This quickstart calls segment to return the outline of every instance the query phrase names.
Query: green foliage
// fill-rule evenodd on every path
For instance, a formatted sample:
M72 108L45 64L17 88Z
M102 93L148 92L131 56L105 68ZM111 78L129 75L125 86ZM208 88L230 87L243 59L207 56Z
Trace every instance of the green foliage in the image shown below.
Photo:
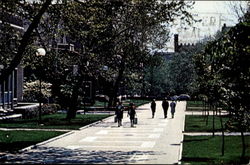
M249 113L250 107L250 88L249 84L250 80L250 55L249 38L250 34L249 31L250 27L249 20L249 12L245 16L244 22L241 22L227 31L224 31L220 37L215 40L208 43L206 47L205 52L200 54L196 55L195 59L196 68L197 72L200 91L207 96L210 103L221 103L230 108L229 110L234 113L233 120L239 122L238 126L241 130L245 130L249 127L250 123Z
M182 53L177 53L175 54L170 62L170 66L169 69L170 73L169 74L170 85L174 93L180 94L185 93L192 94L194 90L193 91L194 85L195 75L194 66L192 60L193 53L187 52L180 52Z
M48 99L51 95L51 84L49 83L41 82L41 92L40 89L40 81L36 80L38 81L28 82L27 82L24 84L23 95L24 98L23 99L24 101L31 102L38 101L40 98L41 96L41 99Z
M139 64L148 62L149 50L153 48L162 48L168 38L166 34L163 39L164 34L168 31L167 25L179 17L186 21L190 21L191 14L186 11L192 6L193 2L177 1L172 1L142 0L135 1L133 0L120 1L104 0L94 0L92 1L68 1L62 4L55 3L49 7L46 13L40 22L39 27L35 29L32 37L36 42L30 42L29 47L26 51L25 59L24 63L28 72L27 77L34 77L29 80L33 81L38 77L51 83L53 96L63 102L69 100L71 109L76 108L77 100L83 93L83 89L76 90L80 87L84 77L90 77L101 78L109 84L108 86L110 93L106 93L112 98L116 98L120 84L126 84L129 80L131 73L139 74L141 68ZM16 0L13 7L18 9L18 5L22 4L22 16L29 20L35 15L41 6L39 3L23 3L18 4ZM61 51L57 49L56 43L60 42L66 43L75 44L75 51ZM47 53L45 59L36 58L34 51L36 46L41 46L45 48ZM72 75L72 65L79 65L78 75ZM103 66L108 66L108 70L102 70ZM86 68L86 61L90 63Z

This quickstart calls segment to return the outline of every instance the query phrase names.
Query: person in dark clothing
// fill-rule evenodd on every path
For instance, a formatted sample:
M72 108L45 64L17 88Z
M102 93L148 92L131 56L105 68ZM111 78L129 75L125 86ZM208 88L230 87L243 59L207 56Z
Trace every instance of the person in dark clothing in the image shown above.
M118 127L122 126L123 113L124 107L122 104L122 102L118 102L118 103L116 107L116 114L118 123Z
M176 104L173 99L172 102L170 104L171 110L172 118L174 118L174 116Z
M156 105L155 100L154 98L151 104L152 118L154 118L155 111L156 109Z
M130 103L128 111L128 116L130 116L131 126L132 127L134 127L134 122L136 113L134 104L132 103Z
M169 106L169 104L167 100L165 98L162 102L162 106L164 113L164 118L167 118L167 113Z

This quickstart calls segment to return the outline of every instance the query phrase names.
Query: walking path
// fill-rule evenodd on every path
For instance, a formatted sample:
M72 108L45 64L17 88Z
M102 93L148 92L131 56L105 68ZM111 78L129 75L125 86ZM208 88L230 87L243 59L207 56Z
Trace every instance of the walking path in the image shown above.
M102 163L111 164L177 164L181 157L182 144L184 127L186 102L177 102L175 119L170 118L170 109L168 112L168 118L164 119L163 111L161 105L161 101L156 101L157 105L155 117L152 119L150 104L146 104L137 108L138 123L135 128L131 128L129 119L127 116L127 112L124 112L123 127L117 127L117 123L114 123L114 116L110 117L102 121L85 127L77 131L72 131L36 145L36 147L30 147L23 151L22 153L14 155L8 155L6 163L29 163L33 164L37 163L41 164L46 163L55 164L62 163L73 164L71 163L92 164Z

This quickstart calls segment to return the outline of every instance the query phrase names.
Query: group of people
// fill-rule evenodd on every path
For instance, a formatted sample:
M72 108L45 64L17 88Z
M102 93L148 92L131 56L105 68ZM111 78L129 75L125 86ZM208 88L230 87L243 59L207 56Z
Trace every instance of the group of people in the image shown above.
M164 118L167 118L167 114L169 106L169 103L165 98L162 102L162 106L164 114ZM154 118L156 109L156 103L154 98L153 101L152 100L151 104L152 118ZM174 118L175 109L176 105L176 103L173 99L171 103L170 102L171 112L172 118Z
M123 116L124 106L123 106L121 101L120 100L117 104L116 109L116 117L118 125L118 127L122 126L122 122ZM136 110L135 112L136 107L135 107L134 103L130 103L128 109L127 117L128 115L130 118L131 127L134 127L135 122L136 118ZM169 106L169 102L165 99L162 102L162 106L164 114L164 118L167 118L167 114ZM154 98L153 101L151 103L152 118L154 118L156 109L156 103ZM172 102L170 103L172 118L174 118L175 109L176 105L176 102L172 100Z
M124 106L123 106L121 101L119 101L116 107L116 116L118 124L118 127L122 126L122 122L123 116ZM131 117L130 118L131 127L134 127L135 122L135 118L136 114L135 107L134 103L130 103L128 108L128 112L127 116Z

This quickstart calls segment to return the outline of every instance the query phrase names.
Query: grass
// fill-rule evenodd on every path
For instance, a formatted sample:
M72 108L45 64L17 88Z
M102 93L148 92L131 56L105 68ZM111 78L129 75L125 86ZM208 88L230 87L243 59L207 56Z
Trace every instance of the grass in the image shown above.
M108 117L111 115L103 114L84 114L86 115L77 114L75 119L73 119L70 121L66 120L66 114L52 114L50 115L46 115L42 116L42 121L43 125L39 125L37 121L37 119L19 119L11 121L1 121L0 123L0 127L3 128L35 128L54 129L79 129L79 128L89 124Z
M138 106L151 102L147 100L135 99L125 99L127 100L122 100L124 106L128 106L130 102L131 104L131 102L133 103L137 106ZM95 104L92 106L86 106L86 108L96 107L100 107L103 108L108 106L108 102L95 101ZM79 107L82 109L85 107Z
M206 126L206 121L204 117L206 116L196 115L186 115L185 120L185 132L211 132L213 131L213 127L212 125L213 121L212 116L208 116L208 123ZM215 131L221 131L220 120L219 116L215 116ZM230 118L227 116L223 116L223 118L222 120L224 124Z
M124 106L129 106L129 102L130 104L131 102L135 104L136 108L137 107L141 105L146 104L152 101L147 100L133 99L128 99L124 101L126 102L123 103Z
M216 137L208 136L184 136L184 140L182 156L182 164L188 163L193 164L238 164L245 163L247 164L249 162L240 162L240 158L242 149L241 137L239 136L226 136L225 139L225 151L224 156L221 156L221 149L222 137L220 136L214 136ZM250 156L250 136L245 136L246 146L247 146L246 155L246 160L250 161L249 160Z
M190 107L202 107L203 105L203 101L187 101L187 106Z
M3 152L9 152L14 153L21 149L22 149L31 145L33 145L46 140L62 134L66 132L45 131L25 131L21 130L23 131L0 131L0 151Z
M129 102L130 104L131 102L135 104L135 106L138 106L149 103L150 102L149 100L133 99L125 99L127 100L122 100L124 106L129 106ZM92 106L86 106L86 108L97 107L103 108L108 106L108 102L104 103L106 102L95 101L95 104ZM80 107L80 109L82 109L85 107Z
M202 101L187 101L187 109L185 110L190 111L203 111L204 110L203 103Z

